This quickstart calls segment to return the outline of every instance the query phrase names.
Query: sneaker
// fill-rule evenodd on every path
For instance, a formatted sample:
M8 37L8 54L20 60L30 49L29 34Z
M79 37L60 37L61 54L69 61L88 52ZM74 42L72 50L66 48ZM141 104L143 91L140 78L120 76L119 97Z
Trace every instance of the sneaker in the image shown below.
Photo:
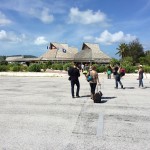
M75 98L73 95L72 98Z
M81 96L78 95L75 97L79 98Z
M116 89L118 89L118 87L113 87Z

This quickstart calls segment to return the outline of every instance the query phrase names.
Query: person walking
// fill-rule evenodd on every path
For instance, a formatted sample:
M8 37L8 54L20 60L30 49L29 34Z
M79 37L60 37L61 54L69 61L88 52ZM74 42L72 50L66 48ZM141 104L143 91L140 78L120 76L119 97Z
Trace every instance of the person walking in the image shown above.
M114 77L115 79L115 86L116 84L115 89L118 89L118 82L123 90L124 89L123 86L122 81L121 83L121 78L120 71L121 67L117 64L117 66L116 64L114 68L112 68Z
M144 70L142 65L139 65L138 73L139 75L138 76L139 84L139 88L142 87L143 88L144 87L143 80L144 74ZM145 73L146 79L147 77Z
M69 68L68 73L68 74L70 77L71 86L71 90L72 98L75 98L74 93L74 86L76 85L77 86L76 93L76 97L81 97L79 96L80 84L79 80L80 74L79 68L78 70L76 63L75 65L74 63L74 66Z
M86 76L88 78L90 76L91 76L91 80L89 81L91 94L91 99L93 99L93 95L94 96L97 83L100 84L98 74L96 70L96 66L91 66L91 71L90 69Z

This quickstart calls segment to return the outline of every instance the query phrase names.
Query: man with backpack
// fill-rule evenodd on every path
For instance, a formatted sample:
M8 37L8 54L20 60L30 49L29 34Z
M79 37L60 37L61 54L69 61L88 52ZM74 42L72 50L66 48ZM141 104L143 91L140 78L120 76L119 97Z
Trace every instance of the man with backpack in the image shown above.
M125 68L122 72L121 74L121 71L122 67L118 64L116 64L115 67L112 68L114 77L115 79L115 85L116 83L115 89L118 89L118 82L123 90L124 89L123 86L123 85L121 81L121 77L125 75ZM124 70L124 74L123 72Z

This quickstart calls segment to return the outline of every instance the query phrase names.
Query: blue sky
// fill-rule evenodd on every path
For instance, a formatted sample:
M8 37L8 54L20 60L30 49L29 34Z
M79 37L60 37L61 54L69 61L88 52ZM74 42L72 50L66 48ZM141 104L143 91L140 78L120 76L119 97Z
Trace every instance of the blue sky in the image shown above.
M150 50L150 0L1 0L0 9L0 55L32 55L39 56L47 51L47 45L52 42L68 43L69 46L77 47L80 52L83 42L98 43L101 50L107 54L112 57L118 57L114 54L118 51L116 49L121 42L129 43L138 37L140 43L142 44L145 50Z

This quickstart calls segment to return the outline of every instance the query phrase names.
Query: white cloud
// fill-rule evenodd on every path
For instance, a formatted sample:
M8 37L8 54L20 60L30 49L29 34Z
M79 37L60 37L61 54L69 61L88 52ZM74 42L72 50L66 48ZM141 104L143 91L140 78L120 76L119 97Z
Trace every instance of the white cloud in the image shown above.
M54 16L48 12L51 11L47 8L45 8L41 11L40 9L40 11L37 9L32 9L28 12L34 17L37 18L43 22L44 23L49 23L53 22L54 18Z
M46 41L45 37L41 36L39 37L37 37L34 42L35 45L43 45L48 43L48 41Z
M21 42L26 38L24 34L23 34L19 36L16 35L12 32L6 32L5 30L1 30L0 33L0 41L13 42Z
M48 9L44 9L41 14L41 20L46 23L49 23L53 21L54 19L53 15L49 14L49 10Z
M94 38L93 36L86 36L85 35L84 40L92 41Z
M7 19L5 15L1 12L0 13L0 25L4 25L11 24L11 20Z
M77 8L72 8L70 9L69 20L70 18L69 23L77 23L86 24L101 23L105 23L107 19L105 14L104 13L100 11L95 12L91 11L93 10L81 11Z
M5 9L4 8L8 10L12 10L18 12L19 14L23 14L30 15L30 17L34 17L45 23L51 23L54 19L54 17L51 13L50 15L50 10L52 10L53 6L49 1L48 4L46 2L34 0L30 1L32 0L9 0L9 2L5 2L1 3L0 8L1 8Z
M100 37L96 37L95 40L97 42L103 43L109 45L114 44L112 43L125 42L129 42L134 40L138 37L134 36L133 36L129 34L125 34L121 31L114 33L113 34L109 32L106 30L100 34Z

